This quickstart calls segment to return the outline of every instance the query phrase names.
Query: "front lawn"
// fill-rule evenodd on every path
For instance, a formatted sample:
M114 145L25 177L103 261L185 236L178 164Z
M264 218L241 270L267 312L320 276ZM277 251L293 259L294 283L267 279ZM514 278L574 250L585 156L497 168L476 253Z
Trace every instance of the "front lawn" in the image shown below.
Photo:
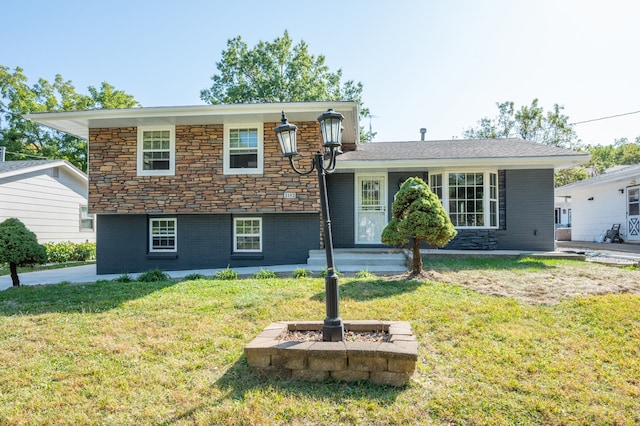
M420 345L416 374L408 386L399 389L363 383L308 383L259 378L248 369L242 348L268 324L277 320L322 320L325 315L323 278L282 279L204 280L151 283L98 282L94 284L24 287L0 292L0 424L384 424L640 424L640 295L632 287L609 288L617 294L573 296L564 289L560 296L537 301L526 296L528 285L536 295L556 280L580 282L597 291L596 278L640 282L640 271L579 262L524 259L492 261L427 261L433 280L421 281L394 278L340 279L342 318L410 321ZM508 295L509 280L518 291Z

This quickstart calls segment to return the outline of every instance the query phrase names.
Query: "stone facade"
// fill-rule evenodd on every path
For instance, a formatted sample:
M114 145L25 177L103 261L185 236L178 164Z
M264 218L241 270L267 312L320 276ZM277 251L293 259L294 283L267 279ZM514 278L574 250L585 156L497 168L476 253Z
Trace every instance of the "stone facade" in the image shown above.
M146 213L266 213L319 211L319 193L316 175L300 176L292 171L287 160L282 157L278 142L273 129L280 123L263 123L263 174L223 175L223 125L175 126L175 176L137 176L137 128L91 128L89 134L89 208L92 213L103 214ZM318 122L298 122L298 144L302 159L300 169L309 168L312 155L320 148L321 140Z
M375 331L389 333L389 342L369 342L347 341L334 342L314 341L288 341L282 339L288 331L322 330L323 322L310 322L281 322L273 323L264 329L262 333L245 347L248 364L256 373L272 377L317 381L329 380L356 381L366 380L374 383L395 386L403 386L409 381L415 370L418 350L418 344L408 322L380 321L344 321L345 331L364 332Z

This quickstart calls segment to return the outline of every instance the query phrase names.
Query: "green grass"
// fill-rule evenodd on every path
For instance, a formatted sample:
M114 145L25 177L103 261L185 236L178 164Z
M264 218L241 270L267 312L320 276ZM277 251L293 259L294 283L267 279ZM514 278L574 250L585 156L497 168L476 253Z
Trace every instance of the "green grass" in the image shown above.
M527 305L510 298L480 294L449 282L391 281L373 277L356 279L340 278L341 316L346 319L409 320L420 343L417 371L409 385L400 389L363 383L311 383L259 378L248 367L242 350L266 325L275 320L322 320L325 315L323 278L286 278L144 282L103 282L87 285L60 285L17 288L0 292L0 424L384 424L638 424L640 415L640 295L624 294L571 298L553 306ZM500 267L524 273L546 269L561 273L568 261L519 262L511 259L497 262L461 261L430 262L424 267L443 272L468 268L479 274L489 274ZM617 270L599 265L587 265L603 275Z

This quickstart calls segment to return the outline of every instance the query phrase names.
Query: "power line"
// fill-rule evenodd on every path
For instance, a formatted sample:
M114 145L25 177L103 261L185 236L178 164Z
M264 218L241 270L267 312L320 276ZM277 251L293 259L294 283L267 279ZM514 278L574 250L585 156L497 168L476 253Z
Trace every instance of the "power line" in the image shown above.
M26 157L36 158L43 159L48 159L48 157L43 156L39 156L27 154L22 153L18 152L5 151L5 153L10 154L18 155Z
M574 125L604 120L614 118L640 113L640 109L639 111L635 111L626 113L609 116L598 118L582 121L578 122L570 123L570 125Z

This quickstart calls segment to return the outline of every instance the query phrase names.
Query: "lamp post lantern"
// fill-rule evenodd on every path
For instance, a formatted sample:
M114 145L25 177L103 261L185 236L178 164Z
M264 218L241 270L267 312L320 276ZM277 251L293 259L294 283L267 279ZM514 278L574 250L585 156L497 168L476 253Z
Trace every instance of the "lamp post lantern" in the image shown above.
M326 303L326 316L323 326L323 341L342 341L344 337L344 326L339 314L339 301L338 278L335 270L331 229L326 182L326 175L335 171L336 163L336 156L340 154L343 115L330 109L318 117L325 151L319 150L315 153L311 167L305 171L300 171L294 164L293 157L298 154L296 136L297 126L288 123L284 110L282 113L281 124L274 129L282 150L283 157L288 157L292 169L300 175L307 175L316 170L319 184L321 209L323 220L323 232L327 265L327 273L325 279Z

